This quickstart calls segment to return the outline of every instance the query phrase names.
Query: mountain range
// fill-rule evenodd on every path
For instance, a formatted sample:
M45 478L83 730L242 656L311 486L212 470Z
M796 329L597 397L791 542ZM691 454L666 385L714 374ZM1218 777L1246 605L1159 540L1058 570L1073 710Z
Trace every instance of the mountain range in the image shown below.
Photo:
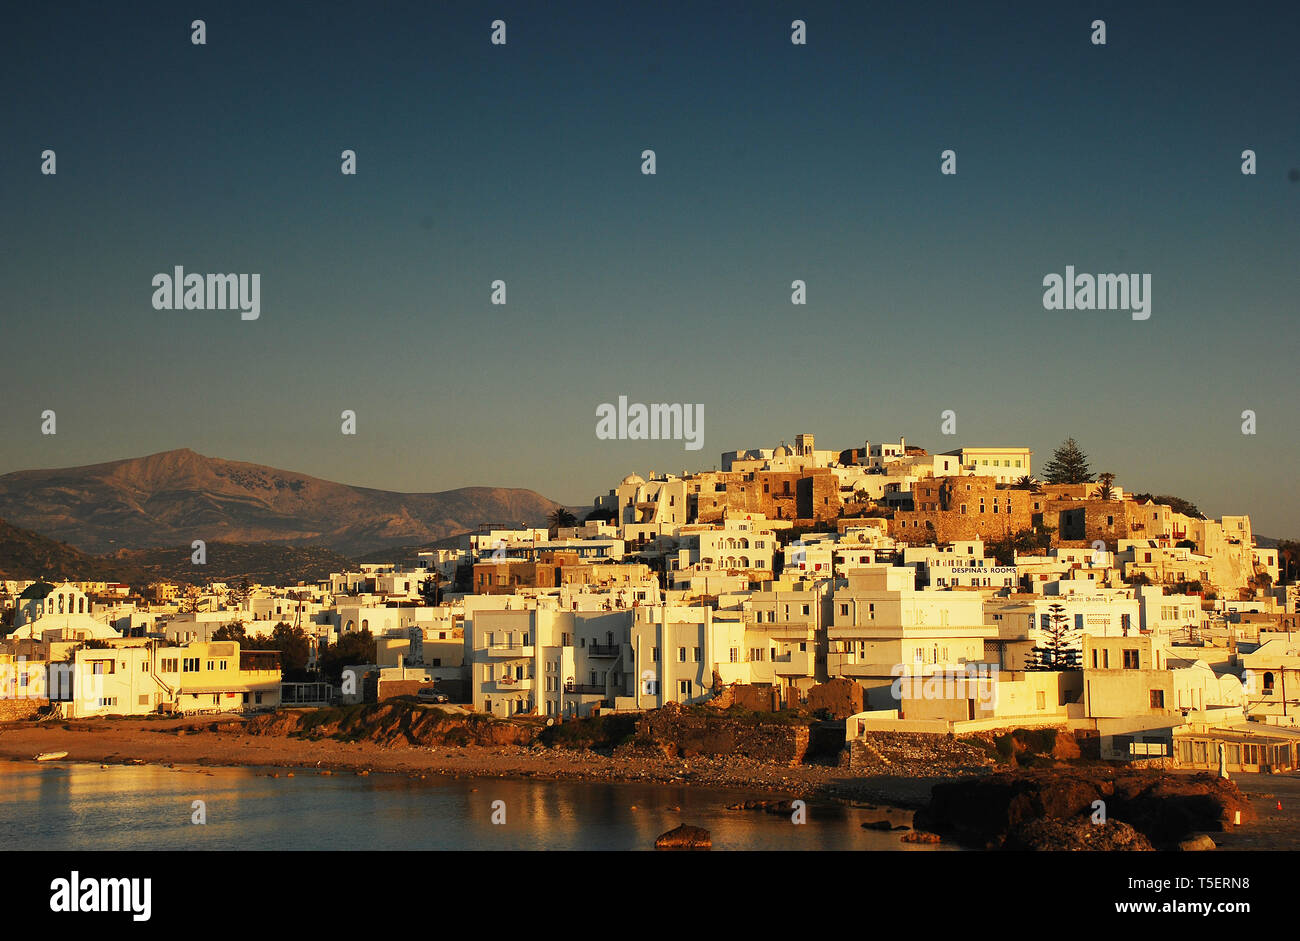
M347 485L267 466L204 456L186 448L141 457L72 468L18 471L0 476L0 519L92 554L188 545L197 538L212 543L260 543L319 547L351 557L391 547L430 543L485 524L544 525L548 514L563 505L526 489L471 487L431 493L402 493Z

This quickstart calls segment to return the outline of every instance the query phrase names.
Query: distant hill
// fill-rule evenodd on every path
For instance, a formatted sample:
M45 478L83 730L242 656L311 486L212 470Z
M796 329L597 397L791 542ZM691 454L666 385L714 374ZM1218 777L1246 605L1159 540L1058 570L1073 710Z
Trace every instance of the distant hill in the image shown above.
M266 466L203 456L187 448L142 457L73 468L20 471L0 476L0 517L89 553L188 545L194 538L213 543L274 543L292 546L321 546L352 557L390 547L427 543L492 522L516 525L541 525L559 504L527 489L472 487L434 493L401 493L351 486Z
M120 550L107 555L94 555L0 520L0 578L123 582L139 587L161 580L201 583L212 581L237 582L245 577L251 582L284 585L326 578L331 573L354 567L350 559L333 551L316 547L296 547L276 544L210 543L206 545L206 565L193 564L191 546Z
M419 560L419 552L439 548L456 548L460 543L460 536L454 535L428 543L416 545L390 547L367 553L353 559L354 563L395 564L414 566Z
M236 583L245 578L251 583L287 585L324 579L333 573L356 568L349 558L331 550L317 547L301 547L264 543L218 543L206 544L206 564L193 564L191 547L120 550L107 558L122 564L126 570L141 572L147 581L163 580L200 583L214 581Z
M133 581L142 575L141 571L133 569L129 563L109 560L91 555L73 547L11 524L0 518L0 579L65 579L91 581Z

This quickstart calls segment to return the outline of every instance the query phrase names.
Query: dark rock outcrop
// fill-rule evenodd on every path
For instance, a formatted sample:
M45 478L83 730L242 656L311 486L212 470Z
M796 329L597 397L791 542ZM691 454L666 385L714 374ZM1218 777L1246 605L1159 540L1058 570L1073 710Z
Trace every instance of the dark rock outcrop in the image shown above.
M660 835L655 842L656 849L684 850L706 850L711 849L711 834L707 829L683 824Z
M941 837L937 834L930 832L918 830L914 830L904 834L901 838L901 842L915 844L932 844L941 842Z
M692 758L698 756L741 756L757 760L793 766L800 764L809 749L810 733L807 723L734 719L723 713L713 713L703 709L684 709L673 702L647 713L637 721L637 733L640 738L661 745L666 758Z
M1108 820L1103 824L1094 824L1089 817L1076 817L1068 820L1044 819L1027 822L1012 828L1002 844L1002 849L1041 851L1152 851L1153 847L1148 839L1128 824L1117 820Z
M1226 830L1232 826L1237 810L1245 820L1251 815L1249 803L1234 783L1208 774L1182 775L1140 770L1100 768L1021 771L940 783L933 788L929 806L916 812L916 827L937 832L968 846L1000 848L1030 824L1040 820L1082 821L1091 827L1095 801L1103 801L1105 820L1119 820L1131 826L1158 848L1171 848L1194 832ZM1047 839L1047 831L1035 837L1032 830L1026 840Z
M285 711L252 717L243 726L244 734L295 736L372 742L392 746L528 745L536 741L543 726L499 720L483 714L454 714L397 700L377 704L306 711Z
M760 810L770 814L787 816L794 813L793 801L788 799L779 800L749 800L726 806L730 810Z

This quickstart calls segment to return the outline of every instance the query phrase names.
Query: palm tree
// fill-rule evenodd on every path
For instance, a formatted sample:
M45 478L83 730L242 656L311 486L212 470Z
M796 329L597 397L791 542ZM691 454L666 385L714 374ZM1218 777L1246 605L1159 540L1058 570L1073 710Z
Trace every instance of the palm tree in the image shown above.
M575 516L567 508L559 507L549 514L548 521L551 530L555 531L561 528L568 528L576 525L577 521Z
M1037 479L1030 475L1022 475L1017 482L1017 486L1035 492L1041 492L1041 485Z
M1098 475L1099 486L1096 492L1097 498L1101 500L1111 500L1114 495L1113 483L1115 479L1115 474L1108 472Z

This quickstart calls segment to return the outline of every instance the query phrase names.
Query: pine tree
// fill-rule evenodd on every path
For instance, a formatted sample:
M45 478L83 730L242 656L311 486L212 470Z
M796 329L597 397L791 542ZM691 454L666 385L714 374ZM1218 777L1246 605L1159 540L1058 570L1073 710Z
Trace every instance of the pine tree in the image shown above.
M1093 478L1086 454L1081 451L1073 438L1069 436L1054 452L1052 461L1047 465L1044 471L1047 482L1053 484L1075 484L1092 482Z
M1051 604L1048 609L1048 622L1040 628L1044 640L1035 646L1026 657L1024 669L1038 671L1064 671L1081 669L1082 660L1081 643L1081 632L1072 626L1061 604Z

